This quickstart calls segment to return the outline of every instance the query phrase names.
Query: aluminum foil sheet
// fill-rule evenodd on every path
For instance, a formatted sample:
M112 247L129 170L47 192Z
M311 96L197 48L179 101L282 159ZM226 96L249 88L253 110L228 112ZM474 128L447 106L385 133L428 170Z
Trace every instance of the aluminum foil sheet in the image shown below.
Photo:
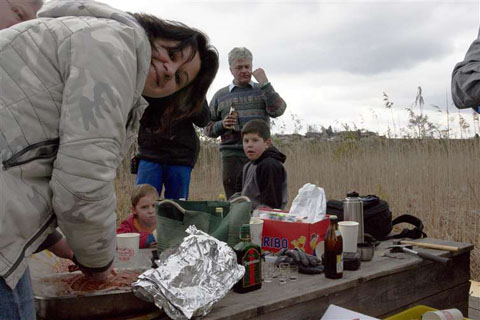
M202 317L209 313L215 303L222 299L238 280L244 276L245 268L237 263L236 254L227 244L199 230L195 226L191 226L185 231L191 235L184 238L183 242L176 248L164 251L156 262L158 269L150 269L139 276L138 281L132 284L132 288L135 295L144 300L155 303L157 307L163 309L171 319L190 319L194 317Z

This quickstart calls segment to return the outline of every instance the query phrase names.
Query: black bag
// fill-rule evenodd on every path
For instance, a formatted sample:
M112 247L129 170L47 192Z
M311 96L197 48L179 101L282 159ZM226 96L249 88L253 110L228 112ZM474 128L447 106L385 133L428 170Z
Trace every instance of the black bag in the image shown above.
M369 234L378 240L384 240L388 234L392 231L392 214L386 201L379 199L376 195L360 196L363 203L364 233ZM331 215L335 215L338 217L338 221L343 221L344 218L343 213L343 201L337 200L329 200L327 203L327 214Z
M399 216L392 220L392 214L386 201L380 199L375 195L369 195L367 196L359 196L363 203L364 229L364 233L372 236L377 240L381 240L405 238L417 239L428 236L423 231L424 227L422 221L418 218L409 214L404 214ZM337 216L339 221L343 221L343 201L337 200L329 200L327 203L327 214ZM412 229L405 228L399 234L390 234L393 228L393 226L402 223L409 223L415 227Z

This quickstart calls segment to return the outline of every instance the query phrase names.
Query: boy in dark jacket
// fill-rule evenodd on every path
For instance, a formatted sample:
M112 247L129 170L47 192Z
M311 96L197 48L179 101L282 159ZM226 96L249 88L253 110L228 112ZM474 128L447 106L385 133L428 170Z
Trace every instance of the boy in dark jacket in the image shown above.
M252 208L263 207L267 207L279 209L284 209L288 201L287 177L287 173L283 164L286 160L286 156L273 146L269 126L265 121L256 119L248 122L243 128L241 133L243 142L243 148L246 155L250 161L245 164L242 175L242 181L237 184L236 192L231 198L239 197L240 195L249 197L252 202Z

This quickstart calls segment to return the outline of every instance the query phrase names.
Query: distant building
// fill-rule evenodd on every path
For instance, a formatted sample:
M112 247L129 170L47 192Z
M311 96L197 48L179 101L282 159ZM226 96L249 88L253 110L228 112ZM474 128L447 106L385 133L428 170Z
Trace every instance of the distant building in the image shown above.
M375 137L380 137L377 133L365 130L347 131L334 132L333 130L322 130L322 132L316 132L318 131L311 132L307 132L304 136L296 133L292 134L276 134L275 137L282 142L285 143L296 141L305 140L313 141L316 140L331 140L354 139L363 139Z

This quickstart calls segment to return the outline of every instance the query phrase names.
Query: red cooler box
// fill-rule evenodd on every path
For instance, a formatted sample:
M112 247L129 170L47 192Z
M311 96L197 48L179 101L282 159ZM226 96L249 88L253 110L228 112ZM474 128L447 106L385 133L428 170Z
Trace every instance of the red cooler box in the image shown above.
M260 217L264 220L262 236L262 249L265 251L276 252L284 248L292 249L297 248L309 254L314 254L316 246L324 240L329 225L329 221L328 217L315 223L292 222L272 219L268 218L268 212L271 211L274 215L280 213L286 214L289 212L276 210L260 209Z

